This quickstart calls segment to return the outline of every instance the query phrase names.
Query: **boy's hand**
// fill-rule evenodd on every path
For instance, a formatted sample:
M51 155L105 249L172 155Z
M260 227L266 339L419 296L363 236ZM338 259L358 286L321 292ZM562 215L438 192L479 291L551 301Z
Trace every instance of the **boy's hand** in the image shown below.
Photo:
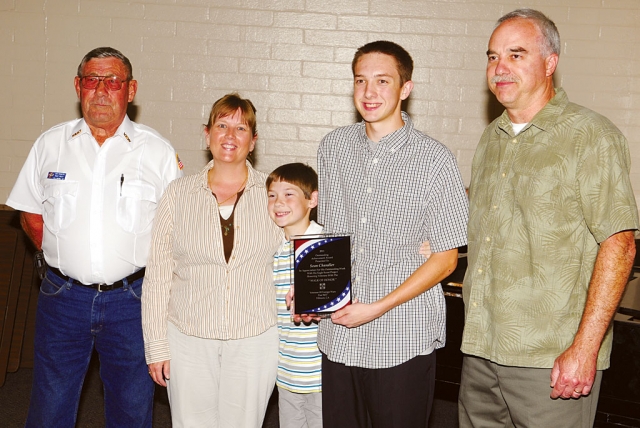
M429 241L424 241L421 246L419 250L419 254L423 255L426 258L424 259L429 259L429 258L431 255L432 254L430 246Z
M286 307L291 310L294 296L294 294L293 283L290 288L285 297Z
M292 321L295 323L302 323L309 324L313 322L319 322L322 318L320 315L316 314L292 314Z
M354 297L353 303L339 310L331 315L331 319L333 323L345 326L345 327L352 328L365 324L381 316L382 314L379 310L379 305L373 304L367 304L361 303Z
M315 314L295 314L294 309L294 288L292 284L290 289L286 295L285 298L287 309L291 310L291 318L294 323L300 323L309 324L313 322L317 323L323 318L319 315Z

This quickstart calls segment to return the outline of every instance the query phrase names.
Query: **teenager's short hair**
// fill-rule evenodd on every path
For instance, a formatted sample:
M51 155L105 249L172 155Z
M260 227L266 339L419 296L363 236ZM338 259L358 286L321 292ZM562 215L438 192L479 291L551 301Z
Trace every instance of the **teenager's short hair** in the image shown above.
M318 176L314 169L308 165L301 163L288 163L280 166L270 173L266 181L267 191L273 182L286 182L295 185L301 189L306 199L310 199L313 192L318 190Z
M216 101L213 105L210 113L208 122L205 126L207 130L210 130L215 121L219 118L233 115L239 109L246 124L251 130L253 136L257 135L257 130L256 109L250 100L241 98L238 93L234 92L226 95Z
M409 53L402 47L394 42L381 40L368 43L360 47L355 54L352 63L352 71L355 77L355 68L358 61L363 55L371 53L380 53L388 55L394 58L396 63L397 69L401 80L400 84L401 86L406 82L411 80L413 69L413 60Z

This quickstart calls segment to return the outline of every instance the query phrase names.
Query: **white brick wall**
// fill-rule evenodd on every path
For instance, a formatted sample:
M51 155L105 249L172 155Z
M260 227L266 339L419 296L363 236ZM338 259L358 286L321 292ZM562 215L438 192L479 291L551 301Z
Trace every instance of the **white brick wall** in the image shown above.
M357 119L351 100L351 59L356 48L367 42L380 39L394 40L409 50L415 60L414 89L407 106L418 127L447 145L456 155L466 184L470 175L470 165L478 139L485 125L503 110L486 89L484 74L486 45L496 18L522 5L521 0L347 0L0 0L0 202L4 202L35 138L50 126L78 116L78 106L72 83L80 59L90 49L104 45L116 47L131 59L140 88L135 101L136 120L155 128L174 143L190 174L199 170L208 159L201 131L213 101L232 90L252 99L258 110L259 139L256 151L256 167L266 172L285 162L303 161L315 166L315 152L320 138L335 127L351 123ZM559 26L564 47L555 81L566 88L572 100L607 115L629 138L633 164L632 177L634 186L640 193L640 2L636 0L529 0L527 4L548 14Z

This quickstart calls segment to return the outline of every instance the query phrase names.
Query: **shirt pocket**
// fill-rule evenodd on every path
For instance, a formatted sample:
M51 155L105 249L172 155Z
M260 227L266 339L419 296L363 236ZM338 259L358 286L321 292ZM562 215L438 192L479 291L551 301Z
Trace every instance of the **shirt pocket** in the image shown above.
M150 230L155 212L157 203L155 188L152 184L139 180L131 180L122 182L121 194L118 200L116 217L118 225L126 232L138 234L143 233Z
M76 214L77 196L79 185L78 181L56 181L44 184L43 217L46 227L54 233L57 233L69 227L76 219Z

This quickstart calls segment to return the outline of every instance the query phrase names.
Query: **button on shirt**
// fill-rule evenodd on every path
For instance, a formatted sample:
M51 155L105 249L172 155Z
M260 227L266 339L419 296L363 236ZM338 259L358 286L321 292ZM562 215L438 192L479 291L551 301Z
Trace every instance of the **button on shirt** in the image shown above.
M152 223L158 201L169 182L182 175L175 152L168 141L151 128L132 122L126 116L115 134L99 146L85 121L78 119L55 126L40 136L32 148L6 204L18 210L42 215L44 220L43 251L48 264L59 268L63 273L84 283L113 283L133 273L146 265L150 242Z
M462 351L503 365L526 367L551 368L556 358L570 345L579 326L598 249L598 244L617 232L638 229L638 214L629 178L630 159L626 139L610 121L597 113L570 102L562 89L557 89L555 96L516 137L506 112L487 127L480 141L473 162L470 193L469 248L469 265L463 288L466 312ZM611 326L601 346L597 364L599 371L608 367L612 338Z
M352 272L354 297L364 303L372 303L382 298L400 285L425 261L419 250L421 243L428 240L434 253L466 245L467 201L465 191L454 156L445 146L415 129L408 115L403 112L404 126L380 140L373 151L367 137L364 122L337 129L326 136L321 142L318 153L319 193L319 222L325 226L325 233L352 233ZM332 361L365 368L384 368L398 365L418 355L428 353L445 344L445 302L441 287L437 285L415 298L389 311L379 318L356 328L349 329L326 320L320 322L318 340L320 349Z

